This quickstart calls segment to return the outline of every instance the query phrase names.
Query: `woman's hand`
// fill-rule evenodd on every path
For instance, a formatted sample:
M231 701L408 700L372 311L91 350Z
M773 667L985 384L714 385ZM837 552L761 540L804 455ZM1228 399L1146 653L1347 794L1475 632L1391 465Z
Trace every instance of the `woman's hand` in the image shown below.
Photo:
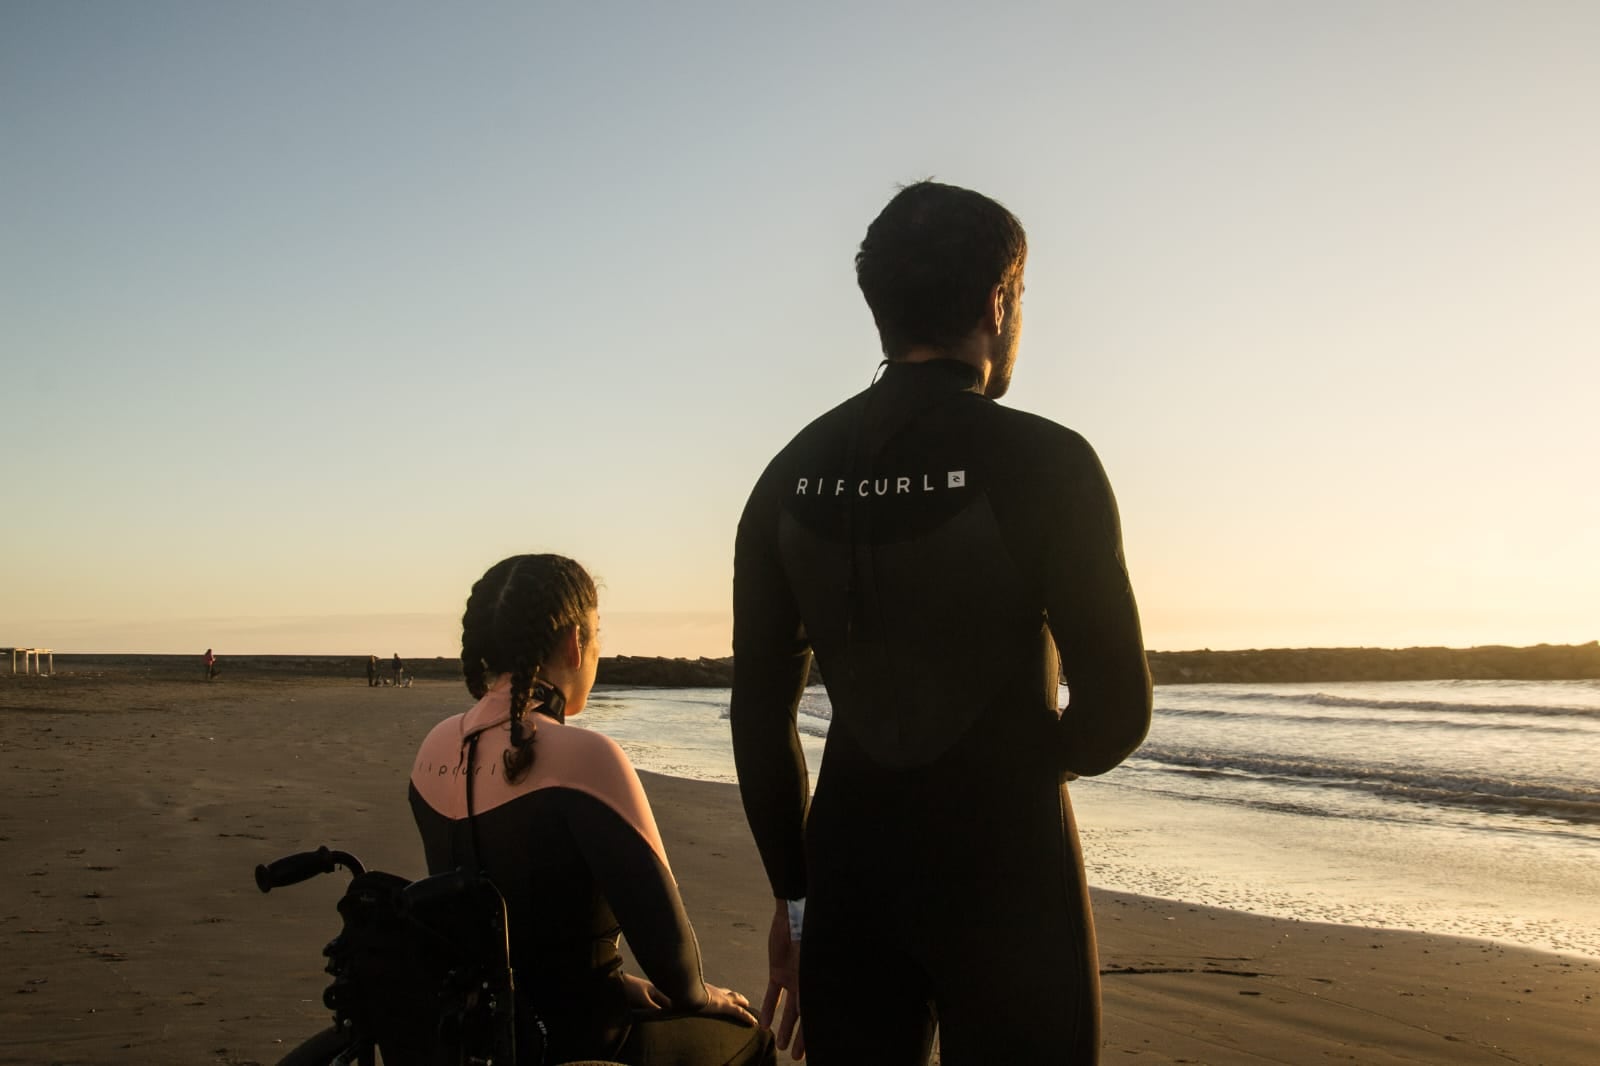
M707 983L705 986L707 994L707 1002L700 1013L708 1015L727 1018L745 1026L756 1027L757 1021L749 1008L749 1002L745 996L735 991Z
M746 997L732 990L706 983L707 1002L697 1013L727 1018L743 1025L754 1027L757 1023ZM621 976L629 1009L640 1011L664 1011L672 1008L671 1000L648 980L623 972Z
M621 974L628 1005L630 1009L644 1011L669 1009L671 1005L670 999L648 980L626 973Z

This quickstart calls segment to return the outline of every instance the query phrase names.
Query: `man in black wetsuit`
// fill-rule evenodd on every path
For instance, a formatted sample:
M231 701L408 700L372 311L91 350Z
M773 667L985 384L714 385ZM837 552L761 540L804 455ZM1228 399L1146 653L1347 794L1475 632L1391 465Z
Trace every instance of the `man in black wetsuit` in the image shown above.
M740 520L735 554L733 740L744 805L778 904L769 940L772 982L762 1016L770 1022L783 991L779 1044L803 1009L803 1046L818 1066L923 1064L937 1024L945 1066L985 1063L1095 1063L1100 1042L1098 965L1085 874L1065 782L1112 769L1141 743L1150 722L1150 684L1111 491L1093 449L1071 429L994 403L1007 390L1017 350L1026 237L1009 210L972 191L926 181L903 189L870 226L856 258L858 281L876 320L887 366L875 384L809 424L765 469ZM794 718L814 651L834 710L815 796L808 806L808 778ZM1058 679L1071 688L1067 708L1058 711Z

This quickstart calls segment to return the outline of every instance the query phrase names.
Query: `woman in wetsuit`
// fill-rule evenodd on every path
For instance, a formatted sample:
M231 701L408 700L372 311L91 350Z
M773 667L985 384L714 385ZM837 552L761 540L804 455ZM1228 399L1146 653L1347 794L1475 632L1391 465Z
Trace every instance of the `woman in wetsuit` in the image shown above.
M497 563L472 588L463 620L462 658L467 686L478 703L434 727L418 752L408 792L431 874L462 867L481 869L505 897L516 986L519 1060L550 1063L599 1057L637 1064L773 1062L771 1035L756 1028L744 996L703 981L699 952L644 791L624 752L605 735L564 724L583 710L593 685L599 658L596 587L581 565L558 555L521 555ZM648 980L622 972L618 936L623 933Z

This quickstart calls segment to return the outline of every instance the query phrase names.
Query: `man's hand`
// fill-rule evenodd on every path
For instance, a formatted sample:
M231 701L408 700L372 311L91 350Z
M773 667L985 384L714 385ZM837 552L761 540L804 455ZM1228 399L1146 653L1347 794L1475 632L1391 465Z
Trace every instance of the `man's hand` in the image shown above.
M762 1028L771 1029L775 1015L781 1019L775 1033L777 1049L789 1048L792 1059L801 1060L805 1054L799 1002L799 976L800 942L791 938L787 901L779 898L776 902L776 908L768 939L769 969L769 982L762 1004L759 1021Z

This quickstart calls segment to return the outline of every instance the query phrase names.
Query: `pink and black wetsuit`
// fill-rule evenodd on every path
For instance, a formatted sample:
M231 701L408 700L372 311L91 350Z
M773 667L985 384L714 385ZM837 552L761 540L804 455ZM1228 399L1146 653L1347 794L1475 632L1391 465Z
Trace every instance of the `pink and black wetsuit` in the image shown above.
M735 556L733 742L746 810L776 897L807 898L801 958L801 1001L808 1054L819 1063L921 1064L937 1017L945 1066L1001 1062L1093 1063L1099 1044L1099 983L1092 917L1066 781L1070 775L1104 773L1139 745L1150 722L1150 690L1136 608L1123 561L1116 507L1096 455L1079 435L1045 419L1000 406L980 395L978 372L963 362L942 361L889 364L882 380L809 425L772 461L752 492L739 526ZM834 709L820 775L808 812L807 777L794 719L814 650ZM1070 706L1058 714L1058 676L1070 683Z
M647 798L632 766L616 743L600 733L565 725L532 709L527 715L537 726L532 769L517 783L505 779L501 755L509 748L509 692L491 691L467 713L444 720L431 731L417 754L408 792L431 874L475 865L493 881L506 901L511 955L518 995L518 1048L534 1049L543 1040L532 1019L537 1015L549 1033L544 1062L601 1057L644 1062L663 1045L701 1047L724 1057L709 1061L744 1061L725 1049L756 1042L756 1031L713 1018L679 1018L646 1024L632 1023L622 981L618 936L623 933L638 964L678 1011L694 1011L707 1003L698 945L678 893ZM466 777L469 742L476 735L471 814L468 818Z

